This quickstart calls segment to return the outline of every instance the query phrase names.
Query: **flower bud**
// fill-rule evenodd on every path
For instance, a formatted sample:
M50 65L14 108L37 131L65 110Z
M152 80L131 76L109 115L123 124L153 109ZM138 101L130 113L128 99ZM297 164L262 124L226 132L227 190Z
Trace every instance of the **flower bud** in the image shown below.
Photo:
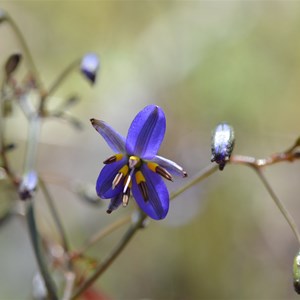
M87 53L83 58L81 62L81 68L80 66L81 71L86 78L93 84L95 83L97 74L99 67L99 59L97 55L93 53Z
M36 189L38 181L37 173L33 170L31 170L27 172L24 175L19 188L19 195L21 199L22 200L26 200L30 198L32 198L33 194Z
M7 78L9 78L12 74L17 68L22 58L21 54L17 53L13 54L8 58L8 59L5 65L5 73ZM1 19L1 15L0 17Z
M219 169L222 170L224 169L225 165L229 160L234 147L235 138L234 137L234 131L232 127L226 123L219 123L213 132L212 137L211 149L212 153L211 161L213 162L215 161L218 165L219 163Z

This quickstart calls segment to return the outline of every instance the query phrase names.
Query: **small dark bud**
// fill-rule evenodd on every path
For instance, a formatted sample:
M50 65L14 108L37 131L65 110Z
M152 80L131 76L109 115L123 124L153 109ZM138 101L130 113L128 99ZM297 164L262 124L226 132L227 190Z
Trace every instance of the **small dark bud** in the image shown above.
M219 169L222 170L224 169L225 165L229 160L234 147L235 138L234 137L234 131L232 127L226 123L219 123L213 132L212 135L211 149L212 153L211 162L215 162L219 165Z
M5 65L5 73L7 78L9 78L12 74L17 68L22 58L21 54L17 53L16 54L12 54L8 59Z
M94 84L96 80L97 74L99 67L99 59L97 55L93 53L87 53L83 58L81 62L81 66L80 69L83 75L93 84Z
M13 143L9 143L11 144L6 144L4 148L5 151L10 151L15 149L16 147L17 146Z

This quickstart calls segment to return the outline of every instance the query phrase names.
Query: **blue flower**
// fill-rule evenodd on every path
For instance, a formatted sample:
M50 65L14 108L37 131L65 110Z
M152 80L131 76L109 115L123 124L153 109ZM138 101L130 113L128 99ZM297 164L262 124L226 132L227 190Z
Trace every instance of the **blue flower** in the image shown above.
M172 181L172 175L176 175L186 177L187 173L176 163L163 157L157 155L158 151L163 140L166 128L166 119L163 111L160 107L153 105L149 105L137 114L132 122L126 139L118 133L111 127L103 121L91 119L92 125L105 140L110 147L116 154L104 161L105 165L101 171L97 180L96 189L98 196L104 199L111 199L107 212L110 213L121 205L127 206L131 193L139 206L148 216L154 219L163 219L167 215L169 207L169 194L162 177L168 180Z

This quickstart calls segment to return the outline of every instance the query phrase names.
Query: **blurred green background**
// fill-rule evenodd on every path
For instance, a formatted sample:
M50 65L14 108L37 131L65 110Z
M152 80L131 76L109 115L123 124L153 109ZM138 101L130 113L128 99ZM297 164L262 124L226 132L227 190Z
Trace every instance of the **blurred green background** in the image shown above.
M234 153L263 157L288 148L300 134L299 120L300 66L300 2L294 1L0 1L0 6L10 13L23 32L46 86L50 84L68 63L90 51L98 53L101 59L101 71L96 85L92 90L79 74L74 74L49 102L50 107L57 105L61 100L74 92L82 96L82 102L71 110L86 126L80 133L63 122L48 121L44 124L38 160L38 170L48 182L71 240L73 249L80 247L88 236L132 210L134 206L133 200L127 209L120 209L111 215L105 214L106 204L99 208L92 207L79 200L70 190L77 183L94 183L102 166L102 162L112 152L88 122L91 117L105 120L121 133L125 135L134 115L147 104L156 103L164 109L167 119L167 132L160 154L173 160L184 166L190 176L210 163L210 133L218 122L227 121L235 127L236 145ZM96 284L111 299L298 299L292 287L292 261L299 247L290 229L255 174L246 167L230 165L180 196L171 205L168 217L162 222L151 221L147 229L140 231L124 252ZM16 218L0 229L0 299L29 299L31 294L31 280L37 269L28 238L26 227L21 218ZM266 169L266 174L277 195L285 203L300 226L299 179L299 163L283 163ZM21 170L27 129L21 113L16 109L9 121L9 139L18 143L20 149L11 154L16 169ZM19 50L18 44L9 26L0 25L0 51L2 65L11 52ZM58 238L42 197L38 192L39 226L49 238ZM119 237L117 233L90 250L92 256L103 257ZM184 184L187 179L178 179L168 187L173 190Z

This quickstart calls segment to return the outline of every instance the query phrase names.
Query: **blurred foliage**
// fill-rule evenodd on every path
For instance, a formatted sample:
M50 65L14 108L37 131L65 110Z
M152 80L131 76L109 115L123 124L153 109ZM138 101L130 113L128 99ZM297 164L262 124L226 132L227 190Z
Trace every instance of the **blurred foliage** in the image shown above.
M74 248L81 246L87 236L127 212L129 208L107 215L104 208L85 205L70 192L74 182L95 182L103 160L111 151L88 124L91 117L104 119L124 135L135 113L147 104L154 103L162 106L166 114L168 127L161 153L183 165L191 176L210 162L210 132L219 121L226 121L234 126L236 133L236 153L262 156L288 148L299 135L299 121L300 41L298 37L300 22L300 2L293 1L98 1L0 1L1 7L10 13L22 30L45 82L50 84L63 66L88 51L99 53L102 63L102 71L92 92L75 74L53 98L53 107L75 89L82 97L82 102L72 111L85 125L83 132L77 132L63 123L48 122L44 124L38 164L38 169L50 184ZM249 169L239 166L227 166L223 172L216 174L183 195L171 205L170 214L164 222L151 222L148 228L140 232L97 284L111 299L296 299L292 284L292 262L297 250L297 244L288 227L259 180ZM24 224L16 218L0 229L0 265L4 271L0 276L1 297L7 299L22 299L30 297L30 284L36 269ZM271 167L266 174L281 200L285 202L295 218L300 214L299 197L299 164L283 164ZM19 111L15 110L8 127L10 141L18 143L18 150L10 153L16 167L20 166L26 132ZM10 30L3 25L0 29L0 49L2 65L12 51L19 51L18 45ZM38 222L45 233L55 238L54 227L47 215L44 200L40 196L38 208L42 217ZM93 255L105 255L117 236L106 239L89 252ZM169 187L174 190L182 184L183 180L178 180Z

